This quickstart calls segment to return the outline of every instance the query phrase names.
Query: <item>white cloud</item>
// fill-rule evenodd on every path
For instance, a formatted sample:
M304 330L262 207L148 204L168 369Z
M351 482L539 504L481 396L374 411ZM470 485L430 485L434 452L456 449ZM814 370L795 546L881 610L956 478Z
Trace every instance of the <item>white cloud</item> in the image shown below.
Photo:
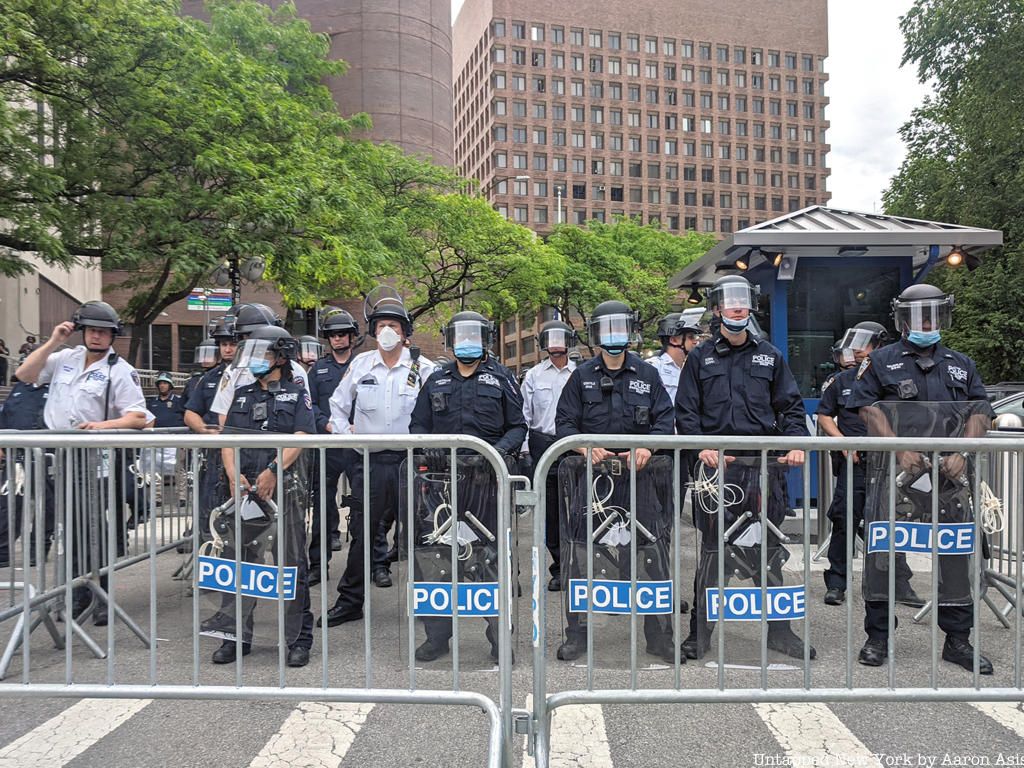
M899 68L903 50L903 39L898 24L899 17L911 7L913 0L828 0L830 56L825 64L830 77L826 92L830 99L826 114L831 124L826 138L832 147L829 157L831 173L828 185L834 206L868 212L881 209L881 194L903 158L904 150L898 131L928 90L917 82L914 67ZM453 21L465 0L452 0Z

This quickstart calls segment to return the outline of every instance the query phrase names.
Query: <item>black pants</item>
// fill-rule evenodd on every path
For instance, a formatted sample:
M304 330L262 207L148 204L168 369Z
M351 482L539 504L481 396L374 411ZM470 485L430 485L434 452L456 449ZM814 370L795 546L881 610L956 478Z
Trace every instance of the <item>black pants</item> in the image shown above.
M559 488L557 471L560 459L553 463L545 478L546 498L545 538L547 549L552 559L552 563L549 568L551 576L556 577L560 575L561 565L560 532L558 493ZM534 466L538 466L542 455L557 439L553 436L531 431L529 437L529 450Z
M71 549L73 574L79 576L112 564L125 553L125 503L131 504L134 497L134 482L127 470L127 461L133 456L131 451L125 456L114 450L110 450L105 472L99 471L104 465L101 449L74 449L65 453L71 465L65 468L66 482L72 483L72 515L71 526L65 530L66 546ZM114 526L115 553L111 553L108 546L110 525ZM113 497L110 493L108 473L114 474ZM63 516L59 524L66 525ZM62 488L57 491L64 498Z
M828 551L829 568L824 571L825 588L846 590L848 581L847 576L848 571L846 558L847 534L846 526L847 518L847 475L845 461L837 478L833 499L827 514L828 518L831 522L831 533ZM853 529L863 538L862 529L866 496L866 479L863 461L853 465L852 479L853 483ZM908 586L913 573L909 566L903 553L896 553L896 580L898 593Z
M400 495L401 463L405 457L404 452L384 451L370 454L369 464L370 472L368 480L370 504L369 517L369 530L374 536L371 557L373 568L378 563L386 561L386 538L383 543L383 553L379 533L384 519L397 519L400 515ZM363 492L364 474L363 461L357 460L351 466L350 481L353 488L349 528L350 536L348 556L345 569L337 587L339 593L338 604L361 609L365 596L364 569L364 525Z
M340 515L337 500L337 492L341 476L348 471L348 451L341 449L329 449L324 452L325 464L325 489L320 489L319 453L316 454L316 460L312 462L312 523L309 544L309 561L311 570L319 570L321 562L321 548L325 551L327 563L332 559L331 537L339 531ZM325 512L328 535L325 544L321 545L320 493L325 493Z
M8 567L11 557L11 551L14 547L14 542L22 535L23 513L23 496L14 494L14 493L0 495L0 567ZM54 532L55 520L55 505L53 479L46 476L44 490L44 558L49 551ZM34 504L30 514L33 520L30 547L30 564L36 565L36 542L37 532L34 526ZM9 527L9 511L12 507L13 513L13 536ZM7 472L2 472L5 479Z

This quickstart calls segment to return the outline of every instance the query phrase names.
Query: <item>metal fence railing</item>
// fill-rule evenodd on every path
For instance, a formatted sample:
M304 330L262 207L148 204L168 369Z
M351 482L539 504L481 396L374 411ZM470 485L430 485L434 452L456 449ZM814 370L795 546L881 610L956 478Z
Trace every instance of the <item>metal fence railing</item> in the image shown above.
M488 732L486 765L502 766L511 753L514 601L512 592L514 535L509 471L501 455L483 441L468 436L331 436L236 433L208 436L131 433L0 432L0 448L7 456L4 493L8 548L0 623L12 628L0 675L0 696L119 697L400 703L471 707L485 714ZM314 518L327 530L327 470L331 450L344 450L353 494L343 501L362 534L361 575L346 569L342 583L362 581L361 624L331 629L327 588L330 537L320 536L320 592L310 591L306 569L309 529ZM373 592L368 588L382 521L377 510L389 505L397 513L396 548L405 552L397 566L400 589ZM256 494L257 481L244 472L256 455L276 460L274 491ZM492 691L465 690L466 670L498 669ZM210 663L208 637L232 649L225 664ZM188 461L187 488L175 488L176 461ZM292 660L295 647L308 648L313 658L307 670ZM432 659L421 654L424 637L436 640ZM218 456L234 465L232 476L224 475ZM313 627L313 611L323 620ZM212 471L219 483L206 483Z
M548 766L551 713L560 707L585 704L890 701L995 701L1024 699L1021 650L1022 437L951 438L781 438L578 435L553 444L535 467L536 494L520 494L517 503L536 503L533 560L542 565L547 504L559 505L562 593L548 593L535 573L533 581L533 674L532 749L538 766ZM863 473L864 555L854 574L854 536L844 539L849 597L842 608L823 604L811 573L815 534L805 508L801 533L786 535L781 526L790 511L786 490L788 473L799 473L805 499L810 497L811 454L827 465L830 451L847 451L838 467L852 490L856 473ZM870 601L885 659L877 670L857 663L857 649L866 637L859 626L865 610L857 592ZM973 649L959 666L940 662L940 627L946 632L970 631ZM555 664L578 666L580 686L552 690L548 670ZM896 625L902 602L913 603L927 629ZM846 531L858 531L853 491L845 494ZM711 449L724 472L696 464L698 451ZM793 449L806 452L803 466L790 467L779 460ZM594 449L612 447L620 455L594 462ZM558 499L552 499L544 478L557 471ZM640 449L656 452L644 467L635 466ZM991 657L996 674L986 675L986 655ZM689 486L691 515L683 515ZM830 672L815 671L826 662Z

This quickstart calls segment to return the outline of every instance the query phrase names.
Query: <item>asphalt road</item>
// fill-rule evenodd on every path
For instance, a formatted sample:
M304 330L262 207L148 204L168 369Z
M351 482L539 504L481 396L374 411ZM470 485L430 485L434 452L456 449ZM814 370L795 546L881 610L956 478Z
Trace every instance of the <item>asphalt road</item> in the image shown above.
M6 697L0 719L0 767L60 766L134 767L153 766L328 766L483 766L487 724L481 712L468 708L397 705L320 705L265 701L250 702L61 700ZM1024 765L1024 714L1021 704L983 707L967 704L858 702L826 705L599 705L567 708L555 713L552 749L555 766L980 765ZM156 681L161 684L235 684L236 669L209 663L218 641L200 639L198 667L194 666L192 604L187 583L170 579L182 556L170 553L157 561ZM809 592L809 632L819 657L810 666L812 687L868 686L887 688L889 670L848 665L847 630L855 653L862 641L860 600L855 596L852 611L822 605L821 563L814 563ZM398 566L393 589L371 588L374 686L409 689L403 565ZM72 644L72 679L78 683L149 684L152 658L137 639L118 624L112 661L93 659L81 643ZM931 686L931 624L913 625L911 608L899 607L896 687ZM596 623L594 688L629 686L629 618L615 618ZM361 686L365 683L364 622L327 630L327 677L331 686ZM488 657L483 620L464 619L459 687L497 697L498 674ZM278 685L275 609L261 605L257 649L243 663L243 685ZM760 673L740 668L759 661L758 625L726 625L729 652L726 687L760 687ZM1013 629L1003 629L984 608L980 628L981 646L996 665L996 676L979 680L981 685L1014 686ZM549 693L587 686L586 666L554 660L562 619L556 603L551 605L546 630ZM513 701L523 708L532 690L528 637L529 594L518 599ZM32 634L31 682L64 682L66 661L41 629ZM148 566L126 570L117 591L129 613L149 628ZM643 652L641 624L637 680L640 687L673 687L675 670ZM415 685L422 689L452 689L451 658L417 666ZM286 671L287 686L320 686L323 674L323 641L317 629L312 663L306 669ZM802 663L771 654L770 687L798 687L804 683ZM679 669L683 689L716 687L717 664L690 662ZM970 686L970 674L939 660L937 686ZM691 601L693 547L691 530L683 544L683 597ZM528 587L529 540L519 542L524 588ZM787 583L803 579L799 554L787 564ZM3 684L20 686L23 672L20 654ZM522 755L522 737L516 737L515 766L533 764ZM321 614L321 587L313 590L314 615ZM103 644L106 632L87 624L88 632ZM325 586L328 606L335 596L333 579ZM927 563L918 562L914 569L925 576ZM331 576L340 574L339 552Z

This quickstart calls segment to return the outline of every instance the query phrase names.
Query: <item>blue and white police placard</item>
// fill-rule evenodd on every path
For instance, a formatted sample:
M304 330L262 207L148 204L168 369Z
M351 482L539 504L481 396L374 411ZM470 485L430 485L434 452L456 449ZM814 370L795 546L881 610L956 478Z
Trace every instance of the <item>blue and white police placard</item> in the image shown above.
M490 617L499 615L499 589L498 582L458 583L458 616L463 617ZM453 615L451 603L451 582L416 582L412 585L413 593L413 616L426 616L449 617Z
M942 523L938 524L937 543L937 554L942 555L969 555L974 553L974 522L964 523ZM929 554L933 551L932 536L932 524L921 522L897 522L893 550L900 553L924 553ZM888 553L890 544L890 524L886 521L875 521L868 525L868 553Z
M236 566L240 565L239 592L242 596L263 599L275 599L293 600L295 596L297 573L297 567L289 566L281 568L281 580L278 584L279 570L277 566L245 562L238 563L234 560L200 555L197 559L197 584L200 589L236 594Z
M615 580L598 580L594 579L590 603L594 613L611 614L631 614L632 610L631 590L632 586L631 581ZM662 581L637 581L636 596L636 613L641 615L672 614L674 605L672 581L668 580ZM575 613L586 613L588 606L588 583L586 579L571 579L569 587L569 611Z
M804 584L795 586L769 587L766 591L767 602L766 611L762 606L762 591L760 587L737 587L724 589L724 619L728 621L760 621L764 612L768 621L795 620L804 618L806 609L806 593ZM708 621L720 621L719 600L719 592L717 588L707 588L705 592Z

